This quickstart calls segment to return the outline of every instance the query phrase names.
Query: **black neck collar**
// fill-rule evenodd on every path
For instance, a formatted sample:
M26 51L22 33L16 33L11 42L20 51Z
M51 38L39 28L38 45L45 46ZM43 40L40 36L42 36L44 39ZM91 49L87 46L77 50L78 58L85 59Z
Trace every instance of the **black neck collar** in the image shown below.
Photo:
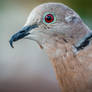
M77 45L73 46L78 50L76 51L82 50L89 45L89 44L92 39L92 32L89 33L78 42Z

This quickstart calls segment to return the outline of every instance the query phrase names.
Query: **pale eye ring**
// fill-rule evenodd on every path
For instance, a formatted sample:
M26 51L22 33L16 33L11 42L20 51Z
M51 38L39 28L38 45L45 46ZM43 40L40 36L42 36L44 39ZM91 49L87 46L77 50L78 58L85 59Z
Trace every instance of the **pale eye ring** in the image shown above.
M43 16L43 23L47 24L51 24L56 22L56 18L55 14L50 12L46 12Z

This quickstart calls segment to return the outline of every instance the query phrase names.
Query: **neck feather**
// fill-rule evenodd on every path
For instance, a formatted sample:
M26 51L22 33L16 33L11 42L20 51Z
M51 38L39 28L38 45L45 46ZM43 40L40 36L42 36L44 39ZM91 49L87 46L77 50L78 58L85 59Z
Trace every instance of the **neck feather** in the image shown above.
M87 86L86 77L87 71L82 67L84 67L78 59L77 59L72 50L72 46L70 44L66 43L65 42L62 46L62 42L64 41L60 41L54 40L54 42L50 44L50 43L48 44L47 42L46 47L45 49L50 59L51 60L54 67L54 69L56 73L57 78L59 82L62 92L88 92L87 90Z

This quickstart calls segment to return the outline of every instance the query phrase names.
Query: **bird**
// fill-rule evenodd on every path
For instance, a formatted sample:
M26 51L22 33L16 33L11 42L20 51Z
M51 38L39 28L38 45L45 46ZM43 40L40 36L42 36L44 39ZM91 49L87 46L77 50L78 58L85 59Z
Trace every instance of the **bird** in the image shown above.
M86 25L78 14L72 9L66 5L61 3L51 2L47 3L44 3L34 8L29 15L26 22L21 30L17 32L10 38L9 42L12 48L14 48L13 43L24 38L25 39L34 40L40 47L40 48L46 52L50 61L51 61L54 68L55 74L56 72L56 77L58 81L58 83L61 89L61 92L92 92L92 32L90 28Z

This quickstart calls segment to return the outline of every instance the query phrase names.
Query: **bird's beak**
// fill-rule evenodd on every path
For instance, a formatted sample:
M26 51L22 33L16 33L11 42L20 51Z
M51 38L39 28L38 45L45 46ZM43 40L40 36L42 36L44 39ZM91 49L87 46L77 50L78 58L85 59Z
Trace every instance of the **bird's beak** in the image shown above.
M36 24L31 26L26 26L22 28L19 32L15 33L11 38L9 42L11 47L14 48L13 43L14 42L19 40L30 34L29 31L30 31L35 28L38 27Z

